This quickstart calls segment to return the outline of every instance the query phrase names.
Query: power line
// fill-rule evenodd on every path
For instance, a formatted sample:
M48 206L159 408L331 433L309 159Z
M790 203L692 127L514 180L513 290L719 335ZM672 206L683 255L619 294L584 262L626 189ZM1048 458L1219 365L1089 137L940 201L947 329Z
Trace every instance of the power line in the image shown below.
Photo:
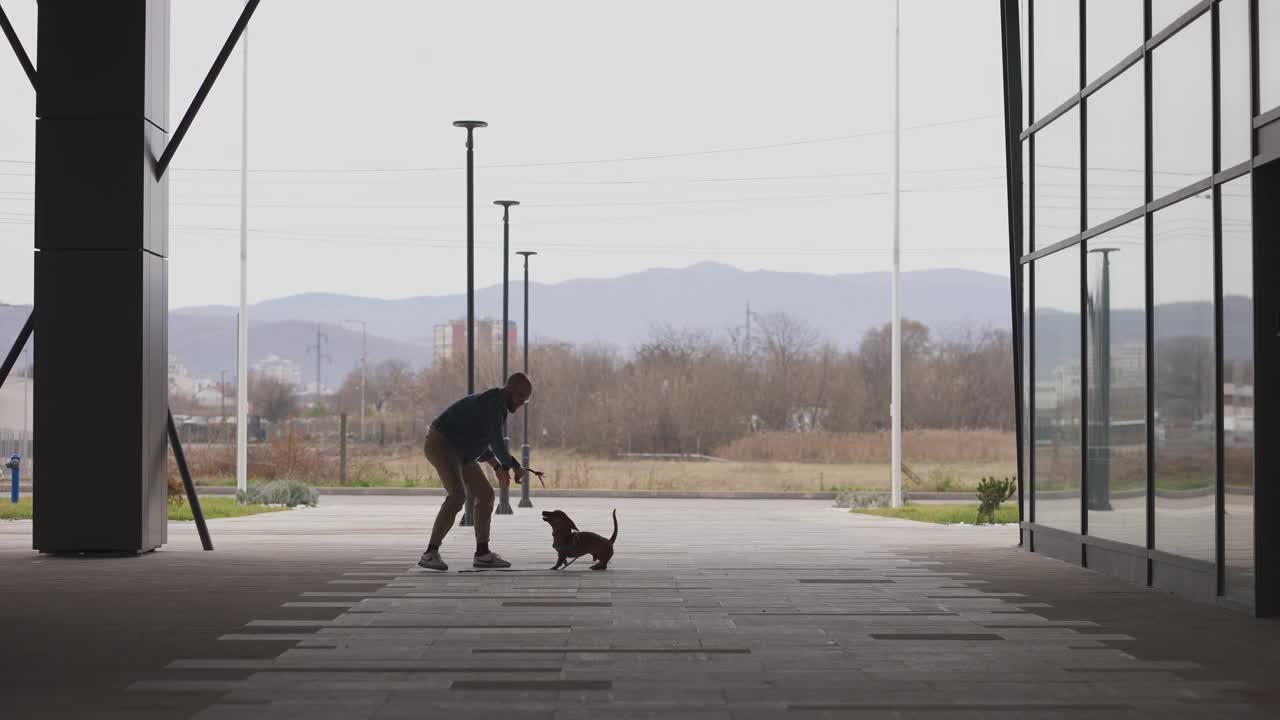
M478 165L479 168L503 169L603 164L683 158L741 152L747 152L798 146L839 142L891 134L891 129L865 131L848 135L805 139L766 144L670 153L590 159ZM252 169L250 173L271 174L413 173L422 172L461 172L463 168L452 166L442 167L395 168L286 168ZM939 121L904 127L903 130L922 130L968 123L1000 117L998 113ZM185 168L173 167L175 171L187 172L238 173L240 168ZM33 161L0 159L0 163L34 164Z

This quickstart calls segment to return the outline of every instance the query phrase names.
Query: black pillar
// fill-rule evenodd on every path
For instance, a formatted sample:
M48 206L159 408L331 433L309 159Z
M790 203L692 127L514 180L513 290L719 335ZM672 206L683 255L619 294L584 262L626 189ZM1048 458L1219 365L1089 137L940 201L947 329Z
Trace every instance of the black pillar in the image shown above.
M167 293L168 179L155 179L154 163L164 149L168 133L169 0L45 0L39 5L36 146L35 260L36 366L41 381L34 391L34 427L41 446L40 469L35 476L34 547L41 552L142 552L166 542Z

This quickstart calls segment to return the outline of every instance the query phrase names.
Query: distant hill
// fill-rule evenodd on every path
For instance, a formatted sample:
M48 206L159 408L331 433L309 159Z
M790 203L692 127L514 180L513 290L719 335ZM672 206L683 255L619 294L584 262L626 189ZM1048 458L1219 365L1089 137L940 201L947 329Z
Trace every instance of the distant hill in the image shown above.
M719 331L744 324L748 302L755 313L783 312L805 319L828 339L843 347L855 348L865 331L890 320L890 274L884 273L833 275L740 270L728 265L706 262L679 269L652 269L608 279L575 279L551 285L531 285L532 337L579 343L600 342L630 350L660 324ZM305 348L315 340L316 322L324 325L334 362L323 369L326 378L339 378L356 366L360 351L360 326L340 324L347 319L364 320L368 326L370 363L397 356L417 366L430 362L432 327L465 314L464 295L428 296L389 300L320 293L309 293L260 302L251 306L250 362L274 353L300 363L309 382L314 376L314 359ZM936 331L964 327L1009 328L1009 287L1005 277L971 271L946 269L902 273L903 316L923 322ZM235 307L205 306L171 310L170 348L194 373L216 378L218 371L235 369ZM477 290L477 314L494 317L501 315L501 286ZM0 307L0 337L13 338L25 317L26 308ZM512 282L511 319L522 319L522 284Z

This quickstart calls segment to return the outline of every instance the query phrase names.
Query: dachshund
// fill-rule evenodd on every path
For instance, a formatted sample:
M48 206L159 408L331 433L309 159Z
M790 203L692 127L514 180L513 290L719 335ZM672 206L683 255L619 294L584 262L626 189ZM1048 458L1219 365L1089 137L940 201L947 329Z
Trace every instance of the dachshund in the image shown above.
M553 548L558 552L558 560L551 570L557 570L566 567L579 557L590 554L596 562L591 566L591 570L605 570L614 553L614 543L618 533L618 526L615 508L613 512L613 534L607 539L596 533L579 531L576 525L567 514L559 510L541 512L543 520L551 525L553 536ZM574 559L567 562L568 557Z

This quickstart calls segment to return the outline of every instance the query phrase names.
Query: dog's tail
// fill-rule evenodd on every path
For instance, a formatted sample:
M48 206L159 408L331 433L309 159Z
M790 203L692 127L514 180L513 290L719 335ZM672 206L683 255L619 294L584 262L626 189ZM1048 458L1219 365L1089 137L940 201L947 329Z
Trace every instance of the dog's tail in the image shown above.
M609 540L610 544L612 545L617 537L618 531L618 524L616 514L616 509L614 509L612 514L613 520L613 532Z

